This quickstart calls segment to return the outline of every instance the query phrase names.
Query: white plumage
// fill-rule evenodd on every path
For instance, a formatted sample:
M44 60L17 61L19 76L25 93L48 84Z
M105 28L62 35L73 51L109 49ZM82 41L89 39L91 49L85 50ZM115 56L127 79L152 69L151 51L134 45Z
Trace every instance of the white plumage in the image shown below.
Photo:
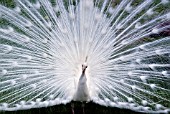
M73 99L75 101L81 101L81 102L85 101L86 102L90 100L89 91L87 85L87 80L85 71L86 71L87 66L88 65L84 64L82 66L82 73L79 79L79 80L76 92Z
M10 8L8 3L4 2L0 5L0 110L19 110L51 106L61 104L65 104L73 100L78 101L86 101L90 100L101 105L113 107L126 108L140 112L157 113L168 113L170 110L170 60L170 36L166 36L160 35L169 31L170 23L169 0L122 0L118 2L110 0L37 0L15 0ZM151 38L156 34L160 36L156 38Z

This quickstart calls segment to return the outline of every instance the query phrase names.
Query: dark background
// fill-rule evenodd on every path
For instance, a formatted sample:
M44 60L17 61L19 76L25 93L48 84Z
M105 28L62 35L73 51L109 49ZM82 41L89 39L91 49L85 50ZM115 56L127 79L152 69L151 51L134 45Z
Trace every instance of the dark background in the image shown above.
M24 110L8 112L0 112L0 114L72 114L72 113L71 103L73 103L74 103L74 109L75 113L73 114L83 114L83 112L82 103L80 102L72 102L65 105L58 105L50 107L42 108L37 108L28 110ZM117 108L107 107L96 104L92 102L88 102L90 103L86 103L84 108L85 114L145 114L143 113L135 112L127 109L123 109Z

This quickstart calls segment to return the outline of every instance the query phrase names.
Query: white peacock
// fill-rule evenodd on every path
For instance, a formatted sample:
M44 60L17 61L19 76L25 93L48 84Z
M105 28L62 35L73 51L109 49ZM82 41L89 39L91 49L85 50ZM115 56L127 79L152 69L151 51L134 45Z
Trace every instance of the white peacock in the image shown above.
M158 34L170 28L170 23L160 27L160 24L170 21L170 4L169 0L122 0L116 3L115 0L45 0L16 0L10 3L14 5L9 6L7 2L3 2L0 6L0 95L0 110L19 110L65 104L73 100L78 101L92 101L101 105L113 107L126 108L140 112L159 113L168 113L170 110L170 36L160 36L156 38L149 37L154 34Z

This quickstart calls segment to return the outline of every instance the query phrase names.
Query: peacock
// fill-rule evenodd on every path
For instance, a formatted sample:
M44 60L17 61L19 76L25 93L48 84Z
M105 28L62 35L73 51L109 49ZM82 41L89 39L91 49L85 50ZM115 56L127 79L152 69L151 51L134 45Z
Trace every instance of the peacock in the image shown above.
M25 110L34 108L47 107L62 104L66 104L72 101L79 101L86 102L90 101L104 106L128 109L139 112L154 113L166 113L170 112L170 23L170 0L5 0L1 0L0 7L0 111L4 111Z

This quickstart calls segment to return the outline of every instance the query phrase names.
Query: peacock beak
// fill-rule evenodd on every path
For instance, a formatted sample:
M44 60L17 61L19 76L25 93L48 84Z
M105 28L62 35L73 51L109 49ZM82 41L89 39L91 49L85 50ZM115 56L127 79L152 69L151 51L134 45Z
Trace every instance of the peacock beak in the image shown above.
M84 63L83 65L82 63L82 72L84 73L87 67L88 67L87 64L88 63Z

